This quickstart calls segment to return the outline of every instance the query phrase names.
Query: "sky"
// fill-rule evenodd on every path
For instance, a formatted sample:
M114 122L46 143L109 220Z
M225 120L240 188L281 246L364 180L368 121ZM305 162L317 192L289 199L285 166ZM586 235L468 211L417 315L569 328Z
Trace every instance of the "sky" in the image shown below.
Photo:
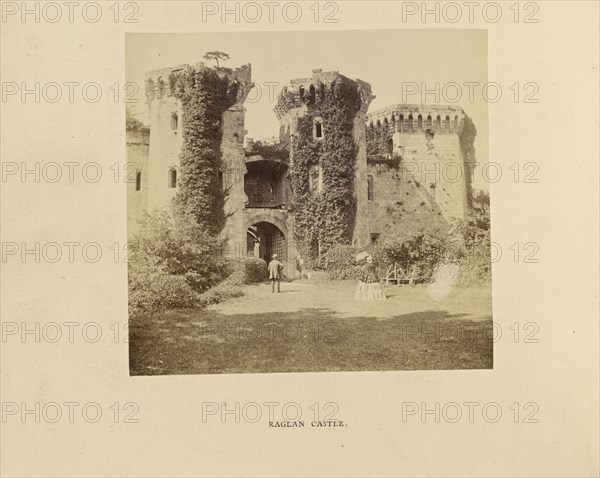
M172 34L166 33L130 33L126 35L126 80L139 84L139 103L131 108L137 118L147 123L148 115L143 88L145 72L176 65L198 63L207 51L221 51L229 54L231 58L220 65L234 68L250 62L252 69L252 81L257 85L245 104L246 110L245 127L248 132L247 136L257 140L278 135L279 123L273 111L276 95L291 79L312 77L312 69L320 68L324 71L336 70L345 76L370 83L375 97L370 106L369 113L396 103L422 103L459 105L473 119L478 131L475 143L479 167L488 161L488 109L481 90L487 81L487 34L485 30L461 29L380 30L207 33ZM434 92L436 83L440 84L440 97L436 99ZM477 174L475 188L488 189L484 183L477 184ZM470 99L469 86L464 83L479 83L471 87L473 94ZM421 93L426 89L431 91L424 99Z

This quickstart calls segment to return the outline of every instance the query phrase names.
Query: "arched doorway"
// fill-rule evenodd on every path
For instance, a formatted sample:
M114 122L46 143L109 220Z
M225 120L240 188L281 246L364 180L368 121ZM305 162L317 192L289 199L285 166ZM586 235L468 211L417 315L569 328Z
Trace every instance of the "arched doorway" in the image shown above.
M247 230L247 255L263 259L268 263L271 259L273 254L277 254L279 260L284 263L287 259L287 245L284 233L276 226L270 222L262 221L249 226Z

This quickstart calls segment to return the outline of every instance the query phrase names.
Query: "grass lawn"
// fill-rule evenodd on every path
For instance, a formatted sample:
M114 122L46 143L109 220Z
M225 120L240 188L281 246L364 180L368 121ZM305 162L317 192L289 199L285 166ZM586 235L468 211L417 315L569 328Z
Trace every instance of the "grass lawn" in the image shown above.
M378 302L354 302L353 297L356 281L334 281L318 282L298 281L282 284L282 293L271 294L270 284L247 285L244 296L205 309L173 310L159 316L142 318L131 323L129 333L131 375L347 371L413 370L438 369L487 369L493 366L491 287L482 286L441 290L426 285L383 288L389 300Z

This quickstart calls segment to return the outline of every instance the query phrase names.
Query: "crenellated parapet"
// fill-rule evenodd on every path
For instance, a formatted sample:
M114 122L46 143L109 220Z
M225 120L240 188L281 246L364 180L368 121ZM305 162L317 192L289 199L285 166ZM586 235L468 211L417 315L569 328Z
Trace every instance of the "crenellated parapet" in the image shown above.
M177 76L191 65L183 64L177 66L154 70L146 73L145 78L145 91L147 102L157 99L174 96ZM227 77L230 81L238 83L238 88L236 102L243 102L254 85L251 80L251 65L247 64L234 69L222 67L212 67L206 66L202 61L193 65L192 67L198 69L206 68L214 70L220 78Z
M445 133L460 134L463 127L465 114L462 108L457 106L416 104L397 104L376 111L367 115L367 127L372 128L376 128L380 127L389 128L391 133L401 132L402 133L414 133L427 131L439 133Z
M314 95L323 89L325 85L330 85L340 78L344 78L352 82L337 71L324 72L320 69L314 69L312 77L291 80L289 84L284 87L278 96L274 111L280 121L290 112L304 105L304 99L306 95ZM360 112L365 114L371 102L375 97L372 93L370 84L358 79L353 81L357 84L358 91L361 99Z

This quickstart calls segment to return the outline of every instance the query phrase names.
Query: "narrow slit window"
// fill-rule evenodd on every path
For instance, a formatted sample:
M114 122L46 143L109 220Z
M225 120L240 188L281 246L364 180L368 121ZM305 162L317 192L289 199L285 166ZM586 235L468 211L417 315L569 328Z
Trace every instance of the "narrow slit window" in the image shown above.
M373 177L373 175L368 175L367 178L367 189L368 201L373 201L374 197Z
M140 191L141 189L141 172L137 171L139 172L136 172L135 181L135 189L136 191Z
M315 137L321 139L323 136L322 126L321 122L317 121L315 124Z
M171 130L173 131L177 131L178 127L178 117L177 113L172 113L171 118Z

